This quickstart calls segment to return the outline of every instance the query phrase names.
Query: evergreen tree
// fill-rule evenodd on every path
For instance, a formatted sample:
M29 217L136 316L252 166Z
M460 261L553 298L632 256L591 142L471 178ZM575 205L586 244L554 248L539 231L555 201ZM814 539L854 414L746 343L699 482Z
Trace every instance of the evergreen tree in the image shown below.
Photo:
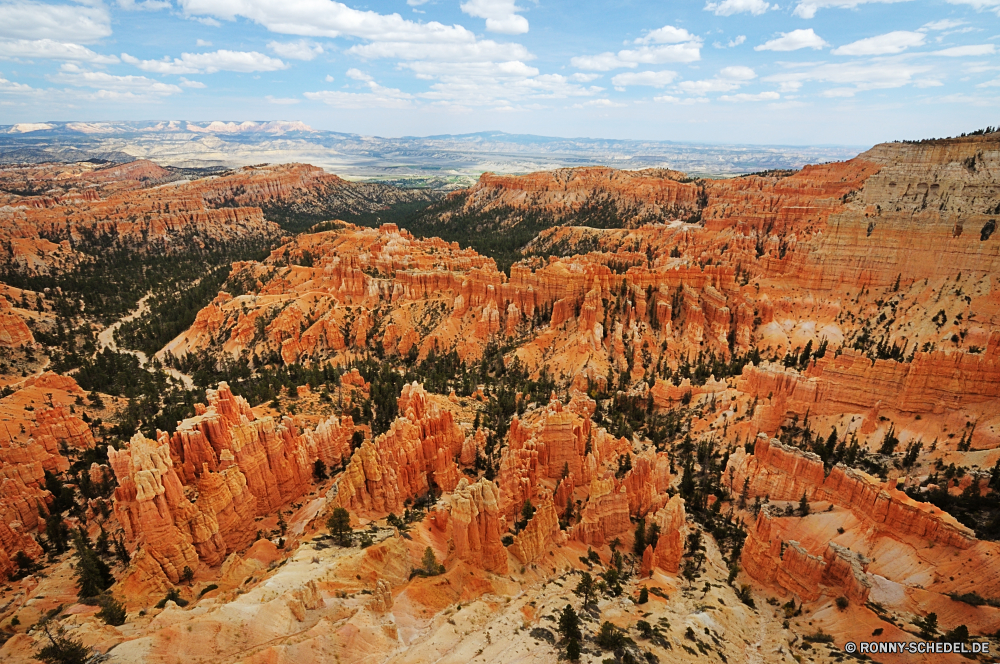
M349 546L351 543L351 538L352 530L350 526L350 516L347 510L342 507L337 507L333 511L327 522L327 526L331 533L338 541L341 546Z
M805 491L804 491L800 500L798 509L800 516L804 517L808 515L810 511L810 508Z
M122 564L127 566L130 562L130 555L124 540L120 534L114 541L114 547L116 556Z
M83 538L77 538L75 545L77 549L78 559L75 570L79 587L78 597L83 598L96 597L113 584L114 580L109 567L86 542Z
M590 602L593 597L595 590L594 580L589 572L582 572L581 579L574 590L574 593L583 598L583 606L586 607Z
M645 519L641 517L638 520L634 535L633 552L636 557L641 558L647 545L646 536Z
M45 632L50 643L42 648L35 654L36 658L47 664L86 664L91 656L91 650L80 641L60 634L52 635L46 625Z
M46 536L49 542L55 549L57 553L65 553L68 549L69 533L69 529L66 525L60 513L53 511L46 518Z
M562 637L563 641L582 640L582 634L580 630L580 620L577 614L570 604L567 604L560 615L558 623L558 630Z
M322 481L328 479L328 473L327 468L325 464L321 459L317 459L314 464L313 471L314 477L317 481Z
M434 576L443 573L445 570L444 566L438 563L433 550L429 545L425 550L422 559L422 569L427 575Z

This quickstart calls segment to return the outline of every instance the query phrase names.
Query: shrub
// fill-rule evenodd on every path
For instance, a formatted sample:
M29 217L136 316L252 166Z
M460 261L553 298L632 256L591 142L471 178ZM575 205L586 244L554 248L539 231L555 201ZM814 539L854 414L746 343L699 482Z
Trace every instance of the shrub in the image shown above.
M165 608L167 601L173 601L178 607L185 607L190 603L181 597L179 591L175 588L173 588L167 592L166 596L155 605L155 608L161 609Z
M119 626L124 624L126 620L126 609L123 603L120 602L110 595L102 595L99 600L101 611L97 613L97 617L101 618L106 624L114 626Z
M208 593L214 590L218 589L218 585L213 583L202 589L199 593L199 599Z
M846 610L849 604L849 600L844 596L840 596L836 598L835 603L838 609L842 611Z
M595 639L596 644L604 650L616 650L624 647L626 643L626 638L623 632L610 622L605 621L602 625Z

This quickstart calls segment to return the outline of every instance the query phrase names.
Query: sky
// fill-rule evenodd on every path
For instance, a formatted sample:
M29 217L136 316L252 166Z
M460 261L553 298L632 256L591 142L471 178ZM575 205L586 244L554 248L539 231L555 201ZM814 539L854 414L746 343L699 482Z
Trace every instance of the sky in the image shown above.
M1000 0L702 0L698 1L482 0L386 0L363 2L323 0L87 0L56 2L0 0L0 124L46 121L157 120L300 120L318 129L392 137L463 133L492 130L558 136L758 144L863 145L888 140L945 136L1000 123Z

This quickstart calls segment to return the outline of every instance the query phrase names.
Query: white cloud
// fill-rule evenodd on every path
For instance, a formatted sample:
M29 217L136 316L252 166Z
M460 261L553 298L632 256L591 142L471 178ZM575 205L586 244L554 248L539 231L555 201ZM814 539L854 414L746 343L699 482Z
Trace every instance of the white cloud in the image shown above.
M677 76L676 72L667 70L659 71L629 72L618 74L612 78L612 84L617 87L636 86L641 86L662 87L673 82Z
M352 69L347 70L346 75L349 78L360 81L369 82L375 80L371 76L355 68L350 68Z
M268 95L264 97L269 103L281 105L289 105L296 104L300 102L300 100L295 98L278 98Z
M712 92L730 92L737 89L757 77L753 69L745 66L729 66L720 70L718 74L711 79L688 81L683 81L677 84L677 89L686 93L700 97Z
M331 83L335 81L335 78L331 75L326 75L325 79L324 80L329 83Z
M0 77L0 90L6 93L29 94L37 94L42 92L28 85L10 81L10 80Z
M431 79L445 77L467 77L504 79L533 77L539 75L539 70L520 61L508 61L506 62L475 62L467 63L457 62L453 63L443 62L420 62L406 63L402 66L413 71L421 79Z
M953 19L943 19L941 20L929 22L922 26L920 30L946 30L958 27L965 24L965 21Z
M517 13L525 10L516 5L514 0L470 0L460 5L461 10L468 15L486 19L486 31L507 34L522 34L529 32L529 22Z
M415 7L420 6L430 1L428 0L407 0L407 5Z
M820 37L811 29L800 29L786 33L782 33L781 37L767 41L766 43L755 47L754 51L792 51L805 48L820 49L828 45L827 42Z
M595 107L607 108L620 107L625 107L626 104L615 102L606 98L600 98L574 105L574 108Z
M993 11L1000 15L1000 0L946 0L950 4L970 6L978 11L988 10Z
M84 43L91 43L111 34L110 18L103 6L82 6L74 4L53 5L27 1L0 3L0 38L29 39L50 39L61 42Z
M125 53L121 56L123 61L133 65L145 71L162 74L180 74L213 73L220 71L249 72L262 71L273 71L287 68L286 64L279 59L275 59L255 51L249 52L219 50L214 52L197 54L183 53L180 58L157 60L141 60Z
M677 28L670 25L665 26L651 31L644 36L633 41L637 44L676 44L686 42L700 42L701 38L693 34L682 28Z
M756 78L756 74L753 69L745 66L728 66L721 69L718 76L724 79L742 81L747 81Z
M345 53L367 59L392 58L411 61L416 60L434 60L450 62L485 62L510 59L525 60L534 59L533 55L522 45L497 43L491 40L481 40L467 43L425 43L384 41L352 46Z
M895 31L885 34L859 40L832 50L833 55L864 56L894 54L900 53L908 48L924 45L925 35L919 32Z
M210 41L205 40L201 39L197 39L196 44L196 46L201 47L209 47L213 45L214 44Z
M668 95L667 95L653 97L654 101L664 103L671 103L681 105L690 105L698 103L707 103L708 99L704 97L696 97L680 98Z
M950 57L962 57L991 55L996 52L996 47L992 44L983 44L981 45L969 45L948 48L941 50L931 52L935 55Z
M740 13L750 13L754 15L760 15L765 13L771 8L778 9L776 5L771 5L763 0L724 0L721 2L707 2L704 8L707 11L711 11L720 16L729 16Z
M810 64L800 70L787 72L764 77L762 81L778 83L781 91L786 92L797 90L806 82L831 83L839 87L825 93L826 96L848 96L848 91L852 95L857 92L876 89L892 89L926 80L925 74L931 70L930 66L915 65L903 58L886 58L878 62L870 64L852 62L831 64Z
M710 92L728 92L736 89L741 86L741 82L715 78L706 80L692 81L682 81L677 87L687 93L699 96L702 96Z
M205 84L199 81L189 80L181 76L180 81L180 86L190 88L201 89L206 88Z
M21 39L22 40L0 41L0 57L39 58L88 62L96 64L112 64L120 62L118 57L99 54L83 46L77 44L54 41L50 39L29 40Z
M181 92L181 88L176 85L169 84L142 76L117 76L106 73L85 70L74 64L63 64L59 73L51 77L53 81L80 87L86 87L98 89L97 97L104 99L154 97L162 97Z
M700 42L689 42L685 43L657 46L643 46L637 49L620 50L617 54L608 52L592 56L580 56L571 58L571 64L578 69L598 71L606 71L623 67L634 68L640 64L686 63L700 60Z
M583 83L592 81L600 77L600 74L586 73L582 73L578 72L573 74L569 76L569 79L575 82L579 82Z
M325 103L336 108L357 109L382 108L406 108L412 105L413 95L401 91L397 89L383 87L370 80L367 84L371 91L366 93L358 93L338 91L329 91L307 92L303 95L308 99Z
M781 98L780 94L773 91L765 91L756 94L740 93L733 95L721 95L718 99L722 101L735 102L773 101Z
M825 8L831 8L854 9L860 5L872 3L887 3L904 2L910 0L800 0L792 14L801 18L810 19L814 17L818 9Z
M740 35L733 39L728 42L727 46L731 48L740 45L746 41L747 37L744 35Z
M982 88L987 87L1000 87L1000 77L995 79L978 84L976 87Z
M163 9L170 9L171 3L164 0L144 0L137 2L134 0L116 0L116 4L121 8L127 10L134 10L157 11Z
M303 39L297 41L284 43L272 41L267 44L267 48L282 58L309 61L313 59L324 52L322 46L316 43Z
M350 36L374 41L428 43L472 43L476 41L474 33L459 25L446 26L438 22L420 23L404 19L398 14L383 15L376 12L353 9L342 3L331 0L178 0L184 11L191 15L210 16L225 20L235 20L238 15L260 24L273 32L311 37L330 37Z

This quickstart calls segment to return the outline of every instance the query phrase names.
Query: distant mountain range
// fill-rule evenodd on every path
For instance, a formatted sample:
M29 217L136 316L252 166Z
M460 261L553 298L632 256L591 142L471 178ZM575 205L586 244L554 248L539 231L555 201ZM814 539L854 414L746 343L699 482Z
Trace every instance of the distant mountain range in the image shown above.
M518 173L586 165L605 165L627 169L665 167L704 177L721 177L773 169L797 169L806 164L845 160L856 155L863 146L788 146L696 144L682 142L553 137L488 131L467 134L390 138L317 130L297 121L237 121L47 122L0 125L0 163L29 163L88 160L127 161L137 158L147 158L163 165L183 167L231 167L257 163L306 162L351 179L373 179L403 185L450 189L469 185L483 172Z

